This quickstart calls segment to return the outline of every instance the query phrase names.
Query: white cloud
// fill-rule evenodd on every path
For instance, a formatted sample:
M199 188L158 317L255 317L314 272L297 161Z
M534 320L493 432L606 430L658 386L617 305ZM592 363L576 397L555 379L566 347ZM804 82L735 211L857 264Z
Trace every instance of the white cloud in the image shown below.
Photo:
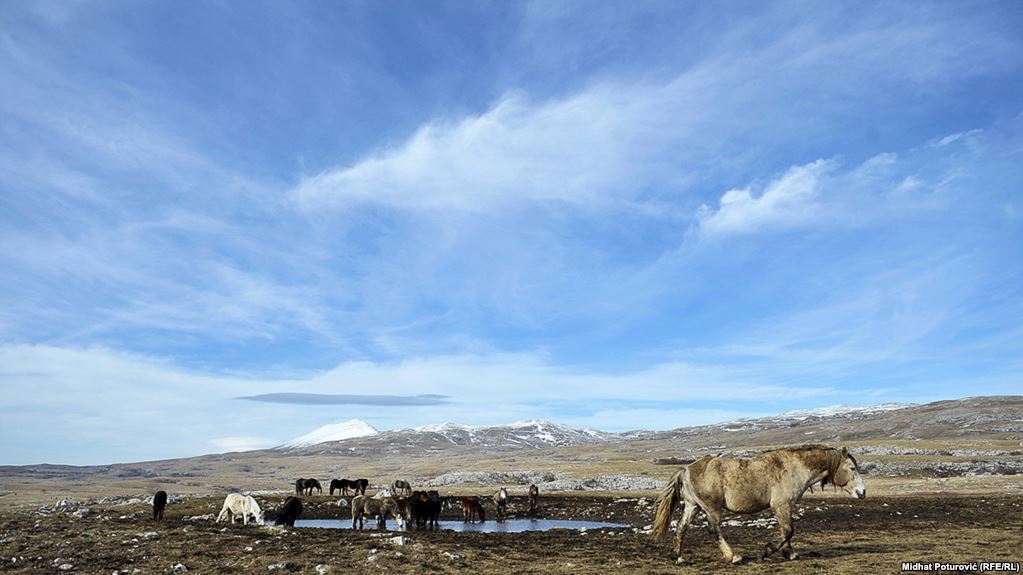
M299 204L308 208L369 203L416 209L438 208L477 211L517 202L544 201L587 203L630 193L634 184L626 174L642 179L647 177L641 155L656 137L657 127L644 125L652 111L644 109L658 97L658 89L629 90L613 87L598 87L560 101L533 103L520 94L506 95L485 113L456 120L435 120L419 128L406 142L381 151L349 167L329 170L301 181L291 194Z
M703 204L697 214L698 225L701 233L706 236L752 233L773 228L787 228L813 223L819 216L820 207L818 201L822 177L837 166L834 161L820 159L805 165L792 167L780 178L770 183L759 196L755 196L750 188L728 190L720 199L716 210Z

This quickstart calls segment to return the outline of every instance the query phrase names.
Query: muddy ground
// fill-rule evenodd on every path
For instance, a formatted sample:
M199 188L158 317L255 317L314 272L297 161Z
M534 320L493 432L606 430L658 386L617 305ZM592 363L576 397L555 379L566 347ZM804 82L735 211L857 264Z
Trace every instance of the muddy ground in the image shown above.
M856 575L899 572L901 562L1023 561L1023 495L981 497L934 494L926 496L872 497L865 500L809 496L802 501L794 544L802 558L789 562L777 555L761 561L758 553L767 539L777 536L767 514L731 518L725 533L736 550L752 559L739 566L726 564L705 528L691 529L686 541L688 565L676 566L667 546L656 543L644 530L652 521L654 509L650 498L582 495L545 496L541 501L541 517L614 521L630 527L579 532L562 530L520 533L392 532L280 528L218 524L207 518L185 519L218 513L222 498L194 497L168 506L164 522L153 522L146 503L111 505L74 505L43 516L37 508L0 509L0 572L11 573L271 573L345 574L410 573L474 573L512 575L523 573L624 573L628 574L689 573L847 573ZM304 518L350 518L348 509L336 506L337 497L306 496ZM284 494L257 497L270 520L283 500ZM512 516L524 517L524 502L513 497Z

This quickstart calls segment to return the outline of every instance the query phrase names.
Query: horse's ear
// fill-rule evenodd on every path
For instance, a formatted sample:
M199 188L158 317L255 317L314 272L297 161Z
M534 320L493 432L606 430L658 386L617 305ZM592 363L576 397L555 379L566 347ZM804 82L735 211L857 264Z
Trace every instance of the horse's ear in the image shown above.
M848 451L846 447L843 447L842 450L842 457L844 458L848 456Z

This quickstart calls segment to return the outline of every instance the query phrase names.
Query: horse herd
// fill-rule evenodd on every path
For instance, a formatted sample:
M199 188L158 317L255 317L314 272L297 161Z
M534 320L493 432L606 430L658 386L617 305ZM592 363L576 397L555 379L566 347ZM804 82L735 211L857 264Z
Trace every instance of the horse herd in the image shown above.
M352 529L364 529L366 516L377 517L379 529L385 529L387 518L395 519L403 530L412 523L419 529L438 529L441 511L459 506L465 523L486 522L486 514L480 498L476 495L458 498L440 495L436 490L413 490L409 481L395 480L389 489L382 489L372 496L365 495L370 482L366 479L335 479L330 482L329 492L332 497L336 491L343 496L348 496L351 489L353 497L349 503L342 499L339 503L351 506ZM257 501L250 495L231 493L226 498L216 521L236 522L240 518L245 525L251 520L260 525L265 522L265 516ZM287 496L278 514L274 525L293 527L303 508L300 496L324 492L320 483L317 479L300 478L295 481L295 496ZM499 521L505 519L509 497L507 489L503 487L491 497L497 510L496 516ZM162 519L167 500L166 491L158 491L153 498L153 520ZM528 491L528 512L531 517L536 514L539 491L537 485L530 485Z
M681 502L684 506L681 520L677 521L674 550L678 562L683 564L682 543L687 530L697 512L703 511L725 561L741 563L744 557L733 551L721 532L722 512L749 514L771 509L777 520L781 539L768 542L760 555L765 558L780 550L787 560L799 557L790 545L793 534L793 507L806 491L829 484L860 500L866 497L866 487L855 459L847 450L818 445L773 449L749 458L709 456L684 466L673 476L660 494L652 534L658 541L667 541L674 513ZM369 480L334 479L330 484L330 495L336 490L347 497L349 489L355 492L351 501L352 529L363 529L366 516L377 516L379 529L385 529L387 517L394 518L402 529L414 522L418 529L436 529L441 511L459 505L465 523L486 521L486 514L480 497L443 497L436 491L416 491L407 481L395 480L389 489L382 489L372 496L365 495ZM227 496L217 520L233 522L240 516L246 525L251 517L256 524L264 524L264 514L254 497L233 493ZM294 526L295 520L302 512L302 502L298 496L288 496L278 514L276 525ZM502 488L491 497L499 521L506 516L509 498L507 488ZM318 480L301 478L295 482L296 495L311 495L314 490L323 494ZM153 498L153 519L161 519L167 502L167 493L159 490ZM528 491L529 515L535 516L539 491L536 485L530 485Z

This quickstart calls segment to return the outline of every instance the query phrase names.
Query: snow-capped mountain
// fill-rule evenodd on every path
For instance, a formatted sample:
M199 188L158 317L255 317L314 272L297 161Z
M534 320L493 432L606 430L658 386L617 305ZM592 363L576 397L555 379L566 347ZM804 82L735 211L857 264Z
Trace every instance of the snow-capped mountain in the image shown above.
M787 411L773 416L774 418L783 419L805 419L811 417L829 417L833 416L866 414L896 410L914 406L917 404L901 403L884 403L880 404L861 406L847 405L843 404L817 408Z
M325 425L290 441L280 446L279 449L293 449L307 447L323 443L336 442L350 439L378 435L378 431L366 422L356 419Z
M540 448L599 443L620 439L618 434L588 429L573 428L543 420L525 420L506 425L486 426L472 426L449 423L424 426L412 429L394 431L383 434L389 438L399 439L403 435L415 435L422 439L457 445L476 445L484 447L529 448Z
M303 453L323 453L352 454L370 452L390 452L406 450L427 452L460 447L481 448L490 451L548 448L611 442L621 440L622 436L618 434L570 427L542 420L527 420L506 425L486 426L474 426L449 423L429 425L410 429L400 429L365 435L339 440L333 436L323 441L313 442L320 437L317 430L281 447L290 449L301 448Z

